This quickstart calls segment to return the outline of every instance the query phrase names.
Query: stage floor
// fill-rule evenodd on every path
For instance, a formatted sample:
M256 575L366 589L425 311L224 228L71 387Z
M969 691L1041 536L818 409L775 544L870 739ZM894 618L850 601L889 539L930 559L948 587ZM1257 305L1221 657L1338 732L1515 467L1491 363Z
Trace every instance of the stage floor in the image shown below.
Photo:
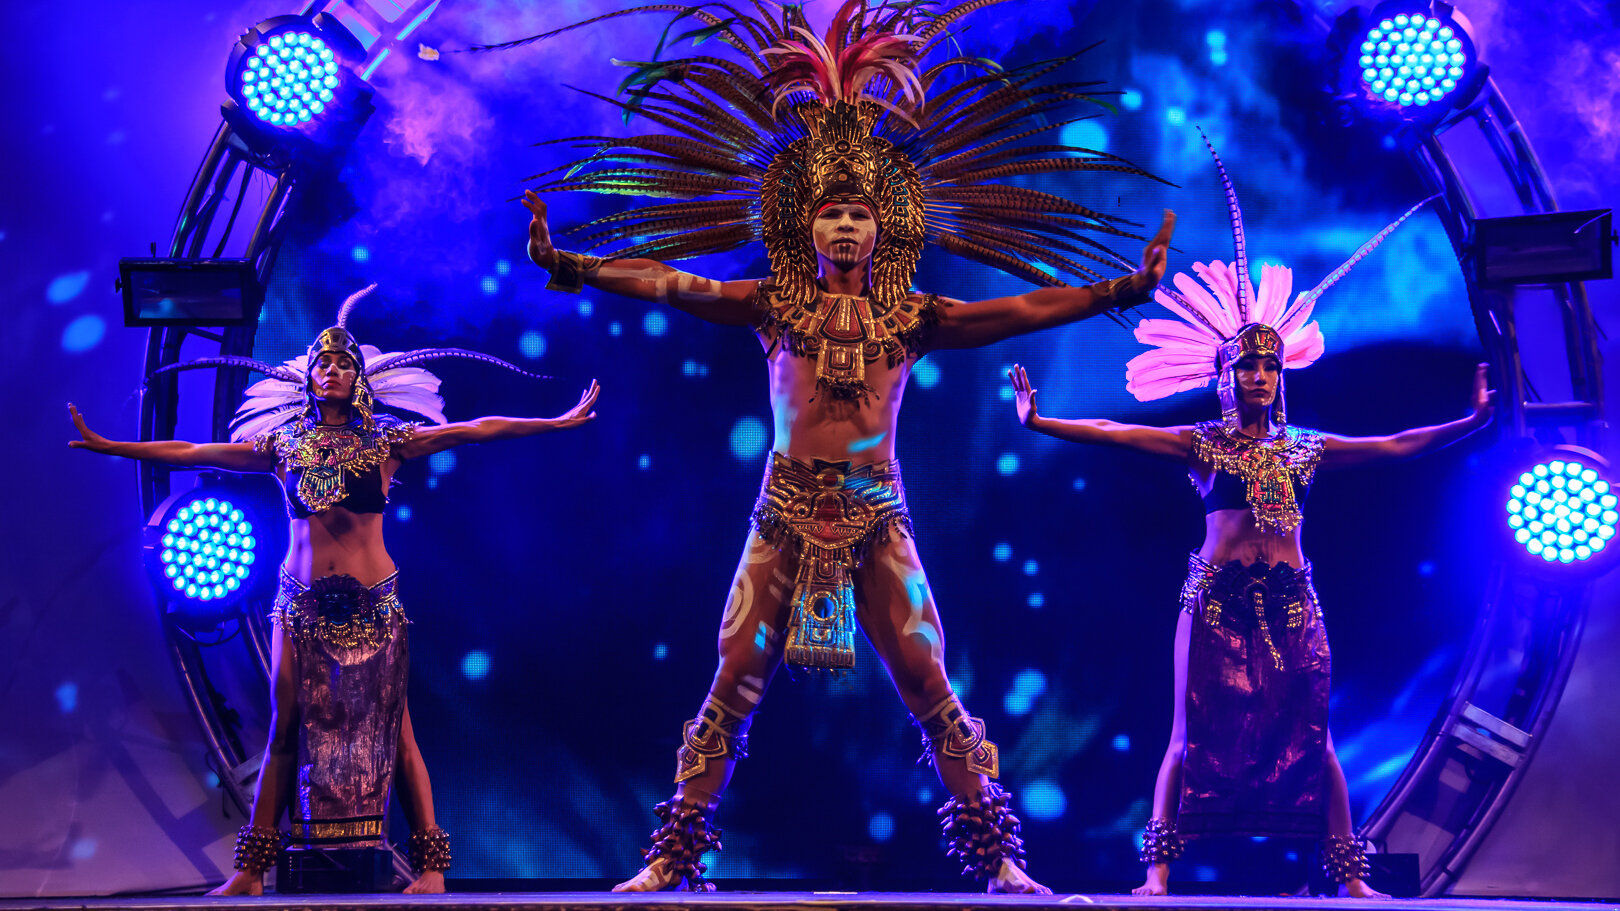
M998 896L970 893L794 892L668 893L625 895L597 892L545 892L478 893L468 892L439 895L269 895L259 898L153 897L0 899L0 909L139 909L143 911L183 911L200 908L223 909L289 908L304 911L376 911L393 908L432 908L436 911L498 909L505 911L682 911L699 907L719 911L832 911L967 911L971 909L1071 909L1082 907L1101 909L1227 911L1375 911L1570 911L1620 907L1611 902L1446 898L1375 901L1312 897L1189 896L1142 898L1118 894L1033 896Z

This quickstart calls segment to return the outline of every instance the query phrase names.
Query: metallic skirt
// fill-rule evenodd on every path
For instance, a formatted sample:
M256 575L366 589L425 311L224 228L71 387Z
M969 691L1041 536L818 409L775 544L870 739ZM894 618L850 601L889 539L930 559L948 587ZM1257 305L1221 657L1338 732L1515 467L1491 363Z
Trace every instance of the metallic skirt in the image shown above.
M1323 771L1326 749L1331 662L1329 646L1309 568L1297 570L1284 564L1230 562L1217 567L1193 555L1189 559L1189 579L1183 591L1183 607L1193 615L1186 695L1187 746L1183 765L1178 826L1182 835L1320 836L1324 829Z
M271 619L293 637L300 728L297 769L291 809L293 847L353 848L386 845L386 820L405 702L409 658L405 616L397 597L397 572L370 588L347 575L326 576L306 587L283 571Z

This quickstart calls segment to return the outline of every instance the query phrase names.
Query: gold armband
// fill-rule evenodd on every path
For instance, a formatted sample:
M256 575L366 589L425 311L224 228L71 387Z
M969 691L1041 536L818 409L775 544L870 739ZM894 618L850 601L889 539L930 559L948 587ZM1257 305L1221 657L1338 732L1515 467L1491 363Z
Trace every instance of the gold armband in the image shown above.
M1133 275L1127 275L1094 284L1091 289L1106 301L1110 309L1121 309L1138 306L1149 302L1152 298L1153 288L1138 291L1134 288Z
M557 249L554 252L554 264L550 269L551 279L546 286L548 290L560 291L566 293L577 293L583 289L585 279L601 265L604 258Z

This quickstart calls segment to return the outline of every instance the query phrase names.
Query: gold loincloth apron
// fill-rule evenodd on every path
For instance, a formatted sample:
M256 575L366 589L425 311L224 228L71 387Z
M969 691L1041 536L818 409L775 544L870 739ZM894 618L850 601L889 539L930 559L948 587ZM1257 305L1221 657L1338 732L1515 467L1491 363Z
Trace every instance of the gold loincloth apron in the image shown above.
M812 670L846 670L854 667L855 603L852 572L861 565L873 544L887 541L891 527L898 523L909 535L911 528L897 462L893 460L853 467L849 461L831 462L819 459L808 463L773 452L751 522L764 539L781 549L789 548L797 559L785 656L790 665Z

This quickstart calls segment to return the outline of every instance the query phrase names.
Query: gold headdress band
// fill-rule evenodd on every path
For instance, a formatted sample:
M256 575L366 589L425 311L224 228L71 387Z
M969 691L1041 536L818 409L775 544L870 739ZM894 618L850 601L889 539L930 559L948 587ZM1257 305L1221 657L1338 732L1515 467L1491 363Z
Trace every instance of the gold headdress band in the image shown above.
M318 419L316 400L306 375L322 354L340 354L349 356L355 364L356 376L350 405L365 432L369 434L374 428L373 414L375 407L374 395L365 370L365 359L361 346L346 326L347 319L357 303L376 289L377 283L372 283L348 297L338 311L337 324L320 332L306 351L305 406L304 416L309 419Z
M1232 425L1239 423L1238 393L1235 373L1237 362L1246 357L1275 357L1279 367L1277 391L1272 408L1272 420L1278 424L1288 424L1284 396L1284 379L1281 367L1284 363L1284 342L1277 330L1270 326L1258 323L1251 323L1242 327L1234 337L1222 343L1217 350L1217 367L1219 374L1217 390L1225 423L1232 429L1238 429Z
M907 296L925 242L1040 285L1062 286L1061 273L1091 282L1135 270L1094 235L1140 238L1119 226L1135 224L1037 189L996 183L1008 177L1078 171L1151 175L1116 155L1064 145L1027 143L1032 136L1071 122L1047 117L1062 105L1096 100L1082 92L1096 83L1042 83L1042 79L1075 59L1071 56L1010 69L979 57L954 56L925 67L920 62L950 36L949 29L962 16L1006 0L973 0L941 13L922 3L875 6L848 0L819 38L797 5L783 5L779 20L726 6L723 18L695 5L678 13L704 24L688 37L718 39L741 59L700 55L643 64L624 81L623 98L606 100L668 131L631 137L584 136L564 139L592 151L534 189L674 198L594 220L577 229L590 247L630 240L615 258L647 256L670 260L732 250L756 240L765 242L778 291L791 303L807 304L819 294L808 226L819 201L836 192L868 199L880 229L872 263L872 300L891 307ZM474 50L514 47L624 15L673 10L664 4L618 11L538 36ZM946 86L948 76L970 74Z

